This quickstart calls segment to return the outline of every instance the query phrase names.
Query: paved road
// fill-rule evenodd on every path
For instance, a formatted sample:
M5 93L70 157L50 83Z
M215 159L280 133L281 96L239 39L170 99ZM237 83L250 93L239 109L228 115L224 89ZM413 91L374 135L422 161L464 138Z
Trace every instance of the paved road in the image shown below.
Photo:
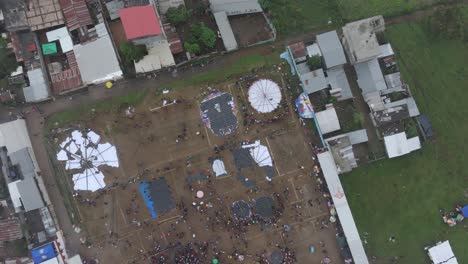
M176 74L168 72L158 73L157 78L147 79L138 79L126 80L116 83L112 89L107 89L102 85L89 87L88 89L70 96L63 96L55 98L55 100L37 105L41 110L42 114L31 110L31 106L18 107L13 109L4 107L0 107L0 122L4 122L10 120L23 112L32 111L25 115L34 150L42 173L42 177L50 197L53 202L53 208L56 214L60 226L66 235L68 250L72 252L80 248L80 244L78 236L73 233L73 229L60 193L55 184L52 167L51 167L43 140L43 118L50 115L79 105L92 103L104 99L126 94L130 91L141 89L155 89L171 82L176 79L189 78L198 74L220 68L250 54L266 54L266 52L271 52L271 45L265 45L241 50L218 57L211 63L203 67L189 68ZM316 34L327 30L321 30L307 33L287 39L279 40L272 45L281 48L290 43L301 40L310 40L314 39ZM426 15L430 14L433 11L418 11L413 14L387 19L391 23L399 23L417 20Z

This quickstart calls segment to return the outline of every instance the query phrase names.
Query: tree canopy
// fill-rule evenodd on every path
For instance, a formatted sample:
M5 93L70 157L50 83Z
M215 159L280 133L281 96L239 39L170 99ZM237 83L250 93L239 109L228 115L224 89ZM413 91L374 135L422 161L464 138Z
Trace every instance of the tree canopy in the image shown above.
M2 79L8 76L16 69L17 65L16 59L15 58L11 51L7 48L7 45L6 40L0 37L0 79Z
M315 70L322 68L322 61L320 56L319 55L315 55L308 58L307 62L309 66L312 71Z
M177 7L171 7L167 10L166 17L169 22L174 25L179 25L185 23L189 18L191 14L191 11L187 10L185 6L181 5Z
M217 38L216 34L213 30L206 26L202 23L196 24L191 27L191 31L190 35L188 39L184 45L187 51L191 52L187 47L194 50L198 50L198 53L204 51L208 51L214 48L216 43L216 38ZM195 43L198 46L194 46ZM197 52L192 52L196 54Z
M122 55L126 61L133 61L137 62L141 60L146 54L147 56L147 51L145 46L139 45L137 46L130 42L125 42L127 43L122 43L119 48L121 52Z

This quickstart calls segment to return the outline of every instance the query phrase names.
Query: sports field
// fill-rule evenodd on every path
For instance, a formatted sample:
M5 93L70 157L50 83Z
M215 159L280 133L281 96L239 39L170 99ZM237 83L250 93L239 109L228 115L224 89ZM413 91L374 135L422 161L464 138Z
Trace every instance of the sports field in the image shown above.
M468 114L467 97L468 69L466 65L468 58L468 46L460 41L453 40L431 40L420 24L401 24L387 28L387 36L398 53L398 60L405 81L409 84L421 111L429 116L432 121L436 136L434 142L425 143L422 150L401 158L380 161L358 169L347 175L341 176L361 236L367 241L366 245L369 256L377 256L377 263L387 263L396 256L400 257L397 263L429 263L423 248L438 241L449 239L459 263L468 263L467 238L468 225L464 222L453 228L449 228L443 223L439 214L439 208L452 211L456 203L468 204L468 167L466 166L468 153ZM388 241L391 236L396 236L396 242L392 243Z

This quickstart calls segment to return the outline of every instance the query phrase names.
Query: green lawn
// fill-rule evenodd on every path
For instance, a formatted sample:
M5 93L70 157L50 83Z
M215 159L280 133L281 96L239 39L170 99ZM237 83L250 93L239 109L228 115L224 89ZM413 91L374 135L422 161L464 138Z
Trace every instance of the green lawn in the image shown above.
M381 15L388 16L397 15L428 6L438 2L444 2L444 0L336 0L338 4L340 10L343 17L349 21L351 21L364 18L381 14Z
M410 86L421 111L431 118L436 135L435 142L424 145L422 150L400 158L380 161L355 170L351 173L341 177L361 236L365 232L369 233L366 246L369 256L373 255L378 257L380 263L389 263L391 256L404 256L399 263L429 263L423 248L440 240L449 239L460 263L468 263L468 243L467 228L460 226L450 229L442 223L438 212L439 208L452 209L457 202L468 204L468 183L468 114L467 93L468 83L468 45L460 41L440 40L430 40L420 25L414 24L401 24L387 28L387 35L393 46L398 52L400 65L404 79ZM397 237L396 243L388 243L388 238L393 235Z

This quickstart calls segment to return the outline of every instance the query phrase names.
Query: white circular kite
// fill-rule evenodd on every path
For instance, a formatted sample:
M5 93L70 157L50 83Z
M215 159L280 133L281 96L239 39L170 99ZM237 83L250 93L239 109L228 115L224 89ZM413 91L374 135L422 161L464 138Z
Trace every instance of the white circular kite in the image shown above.
M281 101L282 97L280 89L278 85L274 82L270 80L265 79L261 79L253 83L250 87L248 93L248 98L251 105L254 109L261 113L268 113L274 111L279 105Z

